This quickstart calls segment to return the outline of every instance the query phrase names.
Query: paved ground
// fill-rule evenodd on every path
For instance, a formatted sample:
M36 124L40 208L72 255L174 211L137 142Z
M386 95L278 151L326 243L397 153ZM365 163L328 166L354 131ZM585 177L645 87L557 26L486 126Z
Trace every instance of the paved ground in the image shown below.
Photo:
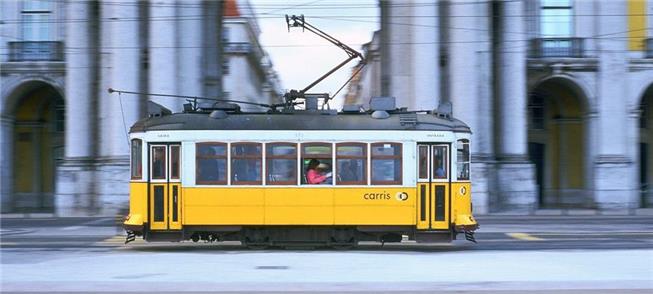
M480 218L481 229L477 234L478 244L460 241L444 245L427 245L410 242L385 245L366 243L351 251L297 249L247 250L235 242L214 244L196 243L146 243L140 240L124 246L124 233L108 218L82 218L0 219L0 291L119 291L240 291L244 292L261 291L360 291L377 292L390 291L454 293L520 293L526 290L530 293L653 293L653 218L648 216L493 216Z

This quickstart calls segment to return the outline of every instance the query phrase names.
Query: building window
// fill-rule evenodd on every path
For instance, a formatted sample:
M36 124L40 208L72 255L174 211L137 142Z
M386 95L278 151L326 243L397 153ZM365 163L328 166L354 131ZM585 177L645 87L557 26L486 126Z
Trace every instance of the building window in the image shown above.
M529 113L529 128L536 130L544 130L544 123L545 119L544 112L544 96L539 93L535 92L530 94L528 109Z
M367 144L361 143L340 143L336 145L336 160L337 174L336 183L339 185L367 185L367 180L366 170L367 168Z
M402 183L402 148L401 144L395 143L375 143L371 145L371 181L372 185L385 185L390 184L397 185Z
M227 184L227 144L223 143L198 143L196 146L196 184L210 184L223 185Z
M21 19L22 41L46 41L51 40L52 32L51 33L52 25L52 6L53 2L48 0L33 0L29 1L22 1Z
M262 145L259 143L233 143L231 146L231 181L233 185L262 185Z
M332 184L332 179L331 174L333 162L332 159L332 144L328 143L307 143L302 145L302 159L301 157L303 175L302 180L302 184Z
M131 180L140 180L142 177L142 141L139 139L134 139L130 142L132 143L131 148Z
M266 150L267 182L268 185L297 185L297 148L296 144L290 143L272 143L266 145Z
M541 36L545 38L556 38L569 37L572 35L573 23L571 0L541 0L540 29Z
M470 180L470 157L469 140L465 139L457 140L457 171L458 175L457 180Z

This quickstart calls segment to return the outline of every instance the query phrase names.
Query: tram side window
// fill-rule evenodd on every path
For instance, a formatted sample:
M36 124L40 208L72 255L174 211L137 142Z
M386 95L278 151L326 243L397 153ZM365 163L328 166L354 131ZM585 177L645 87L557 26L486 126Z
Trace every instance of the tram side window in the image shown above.
M470 159L469 140L465 139L457 140L457 171L458 175L457 180L470 180Z
M231 180L233 185L262 185L262 144L258 143L233 143L231 146Z
M340 143L336 145L336 158L337 174L336 183L339 185L367 185L367 180L366 172L367 166L367 146L363 143Z
M396 185L402 183L402 148L401 144L395 143L375 143L371 145L371 181L372 185L383 185L392 184Z
M332 184L332 144L328 143L307 143L302 145L302 155L301 159L303 176L302 177L302 184L314 185L319 184Z
M271 143L266 145L267 185L297 185L297 147L295 144L287 143Z
M198 143L196 146L196 184L210 184L223 185L227 184L227 144L223 143Z
M131 148L131 179L136 180L142 178L142 141L139 139L134 139L130 142L132 143Z

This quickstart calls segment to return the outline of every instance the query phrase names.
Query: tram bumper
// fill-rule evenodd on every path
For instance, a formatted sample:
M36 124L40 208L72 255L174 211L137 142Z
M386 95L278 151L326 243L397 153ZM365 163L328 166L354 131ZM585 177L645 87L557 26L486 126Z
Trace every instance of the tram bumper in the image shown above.
M131 214L125 217L125 221L123 223L123 228L128 232L142 233L144 228L144 226L143 219L141 215L137 214L131 215Z

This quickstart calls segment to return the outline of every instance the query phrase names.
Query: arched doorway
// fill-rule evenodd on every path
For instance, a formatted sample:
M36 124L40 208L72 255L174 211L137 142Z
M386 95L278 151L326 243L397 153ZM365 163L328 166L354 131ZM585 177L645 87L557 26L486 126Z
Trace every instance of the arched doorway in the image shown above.
M59 91L49 84L39 81L30 81L19 86L12 97L14 102L12 115L13 119L13 124L12 173L13 184L11 205L14 212L52 212L54 207L54 199L56 167L64 155L64 134L65 112L64 99Z
M579 87L569 80L561 78L552 78L540 83L529 93L529 124L528 128L529 156L536 168L536 181L539 187L539 207L546 208L587 207L592 206L592 199L587 191L586 174L586 124L584 118L586 111L585 97Z
M653 207L653 158L651 158L653 155L653 84L651 84L644 93L642 97L640 107L641 113L639 126L640 144L640 175L639 179L641 196L641 207Z

